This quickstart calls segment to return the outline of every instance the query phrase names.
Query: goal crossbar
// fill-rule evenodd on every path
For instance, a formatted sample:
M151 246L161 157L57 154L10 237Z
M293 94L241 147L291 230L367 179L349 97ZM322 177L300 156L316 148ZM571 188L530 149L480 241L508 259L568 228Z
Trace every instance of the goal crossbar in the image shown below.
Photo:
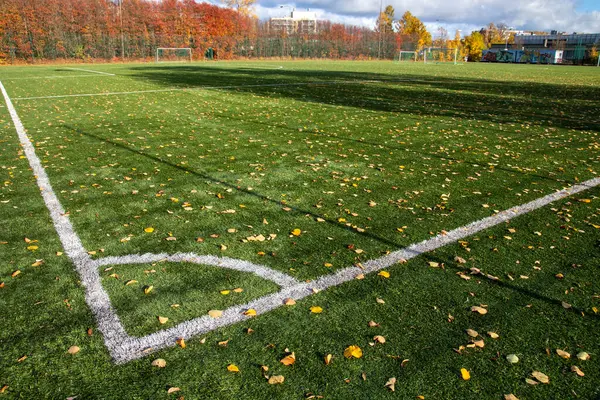
M427 47L429 48L424 48L422 52L423 56L423 60L425 64L435 62L452 62L457 65L458 61L458 48L432 47ZM438 55L437 60L434 55L436 52Z

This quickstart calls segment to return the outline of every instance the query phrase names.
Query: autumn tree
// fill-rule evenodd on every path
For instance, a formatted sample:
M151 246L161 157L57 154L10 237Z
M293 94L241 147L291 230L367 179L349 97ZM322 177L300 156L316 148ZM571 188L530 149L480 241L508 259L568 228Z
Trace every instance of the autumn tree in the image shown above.
M229 7L235 9L239 12L245 15L252 15L253 11L252 9L254 4L257 0L220 0Z
M483 35L479 32L475 31L465 38L465 48L468 56L471 61L480 61L482 56L483 51L486 47Z
M388 33L393 32L393 26L395 10L394 10L393 6L389 5L381 12L378 18L376 26L376 30L379 32Z
M400 35L412 37L416 44L419 50L432 43L432 39L431 35L421 20L414 16L408 11L406 11L396 25Z

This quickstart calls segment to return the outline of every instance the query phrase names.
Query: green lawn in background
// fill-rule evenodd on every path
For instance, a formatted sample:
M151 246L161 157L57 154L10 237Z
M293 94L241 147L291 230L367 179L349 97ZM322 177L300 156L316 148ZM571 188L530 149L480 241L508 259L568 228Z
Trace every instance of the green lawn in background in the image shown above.
M0 68L0 80L6 88L59 197L86 249L96 258L149 252L158 253L190 252L243 259L278 270L304 282L365 261L600 175L600 71L593 68L489 64L431 65L372 62L247 62L176 64L77 65L72 67L116 74L95 76L63 66ZM4 325L0 332L0 385L6 398L172 398L301 399L315 395L338 399L416 398L499 399L510 392L522 399L599 398L600 190L595 188L390 269L390 279L374 275L316 294L298 303L188 341L186 349L175 347L117 367L112 363L84 299L79 278L63 252L3 101L0 112L0 282ZM185 264L124 265L101 271L103 282L128 333L139 336L276 291L275 284L241 273ZM479 331L486 347L455 351L469 342L465 329ZM261 364L286 378L284 385L269 385L261 374ZM532 386L524 382L534 370L547 374L551 384ZM344 360L343 350L357 344L365 352L362 359ZM296 353L297 364L285 368L279 361L288 349ZM471 313L470 306L484 304L489 311L485 316ZM164 370L149 365L158 356L168 361ZM383 386L390 377L398 379L393 394ZM472 267L496 277L498 282L469 272ZM556 348L573 354L569 361L556 355ZM471 371L470 381L460 379L461 367ZM576 359L581 350L592 355L588 362ZM371 345L376 334L386 337L386 343ZM521 361L513 366L505 359L515 353ZM77 355L66 354L72 344L82 347ZM578 365L586 375L580 378L569 368ZM323 314L310 314L313 304L324 308ZM158 314L170 318L165 326L158 324ZM328 353L334 356L330 366L322 361ZM241 373L226 371L233 362ZM248 241L259 234L270 240ZM171 386L182 390L168 395ZM69 96L108 93L101 96Z

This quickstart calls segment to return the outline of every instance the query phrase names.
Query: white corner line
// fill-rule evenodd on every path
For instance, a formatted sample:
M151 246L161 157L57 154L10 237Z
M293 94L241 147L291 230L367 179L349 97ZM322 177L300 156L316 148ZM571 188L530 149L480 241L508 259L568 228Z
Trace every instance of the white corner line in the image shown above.
M280 272L242 260L190 253L130 255L91 260L69 220L51 186L47 175L1 81L0 87L20 141L37 181L56 230L68 256L72 261L85 289L86 302L96 319L99 329L103 335L106 346L115 362L121 364L143 357L152 352L175 345L178 338L189 338L249 319L242 313L249 308L255 309L259 315L283 306L286 298L299 300L318 292L354 280L360 274L375 272L434 250L578 193L600 186L600 176L498 213L391 253L386 256L365 262L362 269L355 266L345 268L310 282L300 282ZM126 332L111 304L109 296L103 288L99 271L99 266L147 263L161 260L205 264L256 274L281 286L281 290L254 300L246 304L227 308L220 319L211 318L207 315L193 319L143 337L131 337Z
M87 69L78 68L70 67L64 67L64 69L87 72L91 73L104 75L109 76L115 76L115 74L99 71Z

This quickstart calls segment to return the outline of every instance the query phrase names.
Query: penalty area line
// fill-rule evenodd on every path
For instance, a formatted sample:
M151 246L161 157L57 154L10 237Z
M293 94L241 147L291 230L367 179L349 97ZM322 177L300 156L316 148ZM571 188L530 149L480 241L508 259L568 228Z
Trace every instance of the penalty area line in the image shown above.
M87 72L91 73L104 75L111 76L115 76L115 74L99 71L87 69L78 68L68 67L64 67L64 69Z

